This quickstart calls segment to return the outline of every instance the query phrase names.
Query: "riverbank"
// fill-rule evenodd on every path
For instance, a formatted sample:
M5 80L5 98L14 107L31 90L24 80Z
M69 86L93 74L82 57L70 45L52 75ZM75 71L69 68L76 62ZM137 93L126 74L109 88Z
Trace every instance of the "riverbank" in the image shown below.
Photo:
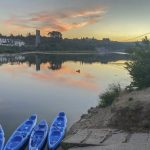
M80 120L73 125L70 129L67 136L66 140L64 140L66 143L69 138L67 137L72 137L76 135L81 135L84 130L85 134L91 130L92 130L93 134L95 135L99 132L98 136L105 132L100 130L105 130L107 134L104 134L105 140L103 141L107 141L108 136L110 136L110 130L112 134L111 137L112 137L116 136L116 132L114 135L113 133L116 128L119 132L117 133L118 137L120 137L120 132L124 134L123 135L121 134L127 141L129 141L128 136L130 136L134 133L139 134L139 136L136 136L135 141L142 137L141 136L141 135L145 134L147 135L143 135L147 137L150 130L150 88L147 89L139 91L134 91L130 93L126 92L122 92L120 95L111 106L104 108L100 108L98 107L89 109L87 114L82 115ZM88 140L90 136L85 138L88 138L83 140L87 141ZM118 143L117 139L115 144L119 144ZM100 145L103 145L101 141ZM122 142L124 143L126 141L122 141L121 144ZM87 142L87 144L89 144L90 145L91 144ZM138 142L135 143L138 144Z
M149 117L150 109L150 88L147 89L139 91L134 91L130 93L124 92L120 94L120 95L112 105L108 107L104 108L100 108L98 107L89 109L87 114L82 115L80 120L72 126L69 133L74 133L76 129L84 129L88 128L88 129L92 128L101 129L99 128L113 127L129 131L144 131L148 129L150 129L150 115Z
M6 53L0 53L0 56L7 56L22 55L37 54L46 54L50 55L48 54L55 55L92 55L90 54L95 55L109 55L113 54L120 55L124 55L129 56L129 54L121 52L106 52L108 53L100 52L102 53L98 52L86 51L82 52L78 51L74 52L64 51L18 51L20 52L8 53L10 52Z

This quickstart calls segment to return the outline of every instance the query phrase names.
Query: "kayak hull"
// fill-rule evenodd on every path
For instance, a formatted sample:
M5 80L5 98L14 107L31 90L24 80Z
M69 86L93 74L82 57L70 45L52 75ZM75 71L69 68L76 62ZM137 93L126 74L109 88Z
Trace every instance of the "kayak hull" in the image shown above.
M46 121L44 120L42 121L37 125L36 126L33 130L30 137L29 144L29 148L27 149L32 150L36 150L34 149L38 150L41 150L43 147L45 143L47 137L48 131L48 125Z
M1 125L0 126L0 150L3 150L4 144L5 142L4 131Z
M29 138L34 127L35 127L37 120L37 115L32 115L17 128L9 139L4 148L4 150L20 150L25 144Z
M65 113L64 112L60 112L56 117L53 122L50 128L50 129L48 137L48 148L51 150L55 150L61 143L65 135L66 130L67 126L67 118Z

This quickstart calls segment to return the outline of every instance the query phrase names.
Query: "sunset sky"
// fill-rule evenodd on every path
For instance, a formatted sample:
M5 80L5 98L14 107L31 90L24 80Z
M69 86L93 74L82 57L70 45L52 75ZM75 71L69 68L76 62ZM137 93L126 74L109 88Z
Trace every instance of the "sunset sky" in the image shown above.
M150 19L149 15L150 7L150 0L1 0L0 5L0 33L9 35L10 33L17 34L23 34L25 35L30 32L34 33L36 28L41 30L42 35L47 35L48 31L56 30L62 32L64 37L70 38L89 37L94 37L100 39L104 37L108 37L113 40L126 41L126 40L150 32Z

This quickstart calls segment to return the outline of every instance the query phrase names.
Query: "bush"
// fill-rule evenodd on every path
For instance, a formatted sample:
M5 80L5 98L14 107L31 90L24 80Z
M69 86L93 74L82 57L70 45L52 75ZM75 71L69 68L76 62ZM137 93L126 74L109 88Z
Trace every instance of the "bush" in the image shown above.
M121 89L120 84L114 85L116 84L111 84L107 90L103 94L99 96L100 98L99 107L106 107L112 105L112 104L114 101L119 95L121 91Z
M128 101L133 101L134 100L133 97L129 97Z
M148 40L146 39L144 40L143 41L143 45L138 47L138 48L134 50L134 54L133 52L132 55L133 61L131 62L129 62L125 65L127 65L126 68L129 72L130 75L133 80L134 81L132 81L130 86L136 88L141 89L145 88L150 87L150 45L148 44Z

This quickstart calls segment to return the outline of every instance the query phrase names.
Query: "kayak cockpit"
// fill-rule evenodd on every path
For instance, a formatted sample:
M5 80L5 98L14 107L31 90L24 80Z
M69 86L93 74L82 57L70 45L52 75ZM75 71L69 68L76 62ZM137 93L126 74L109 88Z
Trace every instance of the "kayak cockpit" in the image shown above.
M33 120L33 121L37 119L37 115L32 115L29 119L29 120Z
M11 140L8 146L8 148L13 149L15 149L20 143L23 139L21 136L14 136Z
M51 135L50 144L53 145L57 143L61 137L61 132L59 131L53 131Z

